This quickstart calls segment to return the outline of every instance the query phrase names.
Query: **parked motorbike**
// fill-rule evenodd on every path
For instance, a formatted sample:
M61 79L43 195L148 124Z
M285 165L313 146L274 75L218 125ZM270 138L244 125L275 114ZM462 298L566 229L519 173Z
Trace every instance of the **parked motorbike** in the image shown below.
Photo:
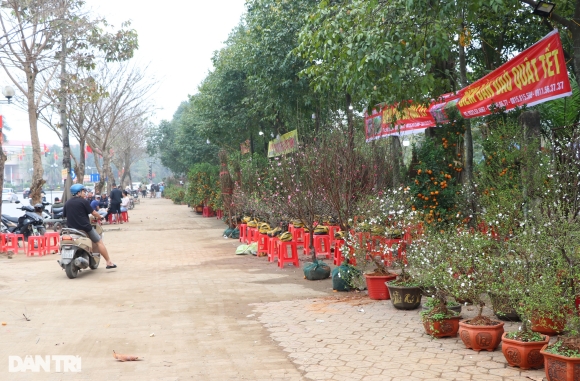
M68 278L72 279L76 278L79 272L88 267L92 270L98 269L100 261L100 253L93 252L93 243L86 232L70 228L63 228L61 232L60 251L61 258L58 262L60 266L64 269ZM102 227L92 220L91 222L96 231L102 236L103 232Z
M34 206L24 205L18 209L25 212L24 216L17 217L13 217L3 214L1 216L1 221L9 233L23 234L26 242L29 236L34 235L38 236L43 235L46 231L45 227L43 226L44 220L42 216L42 212L44 208L44 204L35 204ZM19 204L19 201L15 202Z
M63 211L64 207L60 207L58 208L51 208L50 214L45 211L43 215L45 219L44 224L47 229L52 228L56 232L61 231L63 227L67 227L65 218L63 218ZM47 205L51 205L48 202Z

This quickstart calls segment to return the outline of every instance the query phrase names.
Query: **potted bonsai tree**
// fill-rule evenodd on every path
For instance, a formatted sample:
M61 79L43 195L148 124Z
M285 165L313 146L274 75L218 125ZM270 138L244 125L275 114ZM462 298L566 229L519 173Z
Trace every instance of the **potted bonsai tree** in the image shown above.
M483 314L483 309L485 305L485 293L494 291L490 286L498 283L493 281L497 275L497 269L490 268L490 264L494 262L499 253L497 242L485 234L475 231L457 229L457 233L448 235L448 272L455 280L449 284L448 292L459 300L471 300L478 309L478 313L476 317L459 322L459 334L466 347L478 351L483 350L494 351L501 341L504 323L499 321L493 320Z
M421 314L423 324L427 334L436 337L455 337L459 329L459 324L461 307L458 303L452 302L459 310L451 310L449 298L455 287L456 280L449 268L449 259L455 249L453 238L457 234L454 230L450 231L437 231L433 230L419 238L414 240L412 245L407 250L408 261L413 270L415 280L418 284L432 298L424 306L424 310Z
M548 312L563 310L563 297L564 291L558 276L558 266L554 266L554 257L553 253L543 250L542 242L543 238L541 234L531 234L533 230L526 227L519 230L511 239L497 243L505 247L504 254L496 259L494 267L502 270L497 277L493 288L498 289L503 288L504 302L510 305L521 319L522 323L517 331L503 333L502 339L502 351L509 365L526 369L537 369L544 367L544 359L540 351L549 341L549 336L532 330L532 320L545 317Z
M393 230L403 231L402 227L411 223L414 218L413 213L406 203L406 189L387 189L379 196L375 196L364 199L358 206L360 211L373 216L356 222L355 229L349 235L346 242L347 249L346 259L351 261L363 274L366 281L368 293L371 299L383 300L390 299L390 293L385 283L397 279L397 274L388 270L395 263L394 259L404 260L403 251L404 246L400 236L393 238Z

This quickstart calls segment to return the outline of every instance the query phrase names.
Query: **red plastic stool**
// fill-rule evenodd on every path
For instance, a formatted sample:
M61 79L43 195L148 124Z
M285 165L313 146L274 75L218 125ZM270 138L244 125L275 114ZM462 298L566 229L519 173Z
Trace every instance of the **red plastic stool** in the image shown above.
M44 245L46 254L50 254L53 252L51 251L59 252L60 236L61 235L57 232L47 232L44 236L45 240Z
M10 251L14 252L16 255L19 251L18 240L16 234L10 233L4 233L6 234L1 234L0 237L1 241L0 241L2 249L3 252Z
M336 265L341 265L345 258L344 254L345 250L348 250L348 247L345 246L345 242L344 239L336 239L338 240L334 240L335 247L333 263ZM356 266L356 258L353 257L355 256L350 256L348 260L348 263L354 266ZM351 254L355 251L351 248L350 250Z
M260 254L264 254L264 256L268 255L269 239L271 238L266 234L259 233L258 236L258 244L257 255L258 257L263 256Z
M42 257L45 253L45 251L44 244L45 240L44 236L29 236L28 239L27 256L33 256L35 253Z
M341 265L344 260L344 256L342 254L342 249L344 246L344 240L342 239L338 239L333 241L334 245L334 255L333 264L337 266Z
M107 220L109 224L116 224L120 222L118 221L116 220L118 219L113 220L113 216L117 217L116 216L116 214L110 213L109 213L107 217Z
M299 267L299 262L297 252L297 243L294 241L283 241L277 240L278 262L278 267L283 268L285 263L292 263L295 267ZM288 248L290 248L290 253L288 253Z
M386 252L382 256L384 260L386 266L391 266L394 260L393 255L394 250L392 245L398 245L397 250L397 256L403 259L406 264L405 252L404 247L405 249L405 243L400 239L386 239L381 243L387 248Z
M7 233L2 240L2 247L5 251L10 250L14 252L16 254L18 254L20 249L18 240L21 239L23 243L23 251L25 251L24 244L25 243L24 236L23 234L9 233Z
M314 249L316 256L323 256L329 260L331 256L330 245L330 237L327 233L323 235L313 235L313 241Z
M121 212L121 221L125 222L129 222L128 213L127 211L123 211L125 212Z
M258 242L258 238L259 232L258 228L248 228L248 235L249 241L248 243L250 244L254 242Z
M309 246L309 237L310 237L309 233L306 233L304 228L293 228L291 232L293 239L297 246L302 246L305 254L307 253L307 249Z
M247 233L247 224L239 224L239 241L243 243L249 243L248 240Z
M269 237L268 252L267 251L268 261L272 262L278 259L278 256L277 243L280 239L276 236L272 237Z

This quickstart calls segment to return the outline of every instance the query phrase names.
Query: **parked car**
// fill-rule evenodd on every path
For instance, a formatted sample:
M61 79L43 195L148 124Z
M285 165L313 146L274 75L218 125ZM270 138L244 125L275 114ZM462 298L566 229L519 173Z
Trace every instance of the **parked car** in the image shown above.
M12 203L19 200L17 195L12 188L3 188L2 197L2 202L6 202L5 201Z

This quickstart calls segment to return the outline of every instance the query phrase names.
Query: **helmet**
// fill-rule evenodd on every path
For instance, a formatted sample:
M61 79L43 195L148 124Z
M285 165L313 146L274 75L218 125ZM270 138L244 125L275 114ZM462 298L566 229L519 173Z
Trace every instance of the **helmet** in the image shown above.
M291 233L287 232L283 232L279 237L280 241L292 241L293 238Z
M303 228L304 226L304 225L301 220L294 220L291 222L295 229L296 228Z
M270 226L266 223L261 223L261 224L258 229L260 234L268 234L266 233L270 230Z
M72 195L74 196L83 190L87 190L86 189L82 184L75 184L71 186L70 190Z
M329 230L327 226L322 225L318 225L314 230L314 234L317 235L322 235L329 234Z

